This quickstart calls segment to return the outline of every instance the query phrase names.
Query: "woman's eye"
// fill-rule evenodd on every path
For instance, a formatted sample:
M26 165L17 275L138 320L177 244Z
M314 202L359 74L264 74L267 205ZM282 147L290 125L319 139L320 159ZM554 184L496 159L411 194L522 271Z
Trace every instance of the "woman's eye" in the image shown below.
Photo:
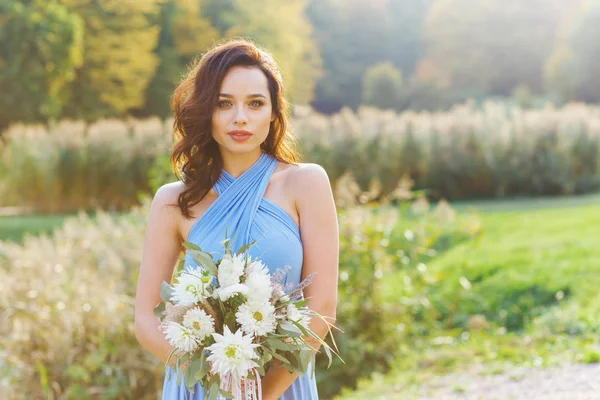
M251 105L254 107L259 107L263 105L263 102L258 100L255 100L251 102Z
M227 106L230 105L230 102L226 100L222 100L218 102L218 106L222 108Z

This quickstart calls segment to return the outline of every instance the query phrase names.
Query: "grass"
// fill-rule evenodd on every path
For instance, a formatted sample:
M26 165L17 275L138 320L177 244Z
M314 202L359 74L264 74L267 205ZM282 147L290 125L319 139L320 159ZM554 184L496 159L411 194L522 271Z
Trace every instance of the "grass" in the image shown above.
M387 376L375 376L361 384L356 392L343 392L339 399L410 399L416 388L433 377L456 371L465 371L473 365L485 365L489 373L511 369L505 365L540 366L558 364L568 361L593 363L600 362L600 295L598 291L600 284L600 248L597 237L600 220L600 197L592 195L566 199L559 198L458 204L459 211L474 208L484 211L480 215L484 233L478 240L465 242L449 250L427 266L430 279L434 282L425 292L442 325L412 343L399 343L395 368ZM484 315L489 327L468 329L468 319L475 314ZM390 289L401 283L389 280Z
M57 228L61 227L66 219L76 215L74 212L69 214L55 214L51 215L39 214L13 215L0 215L0 240L21 243L26 235L31 235L35 236L43 234L51 234ZM93 218L95 213L91 212L87 214ZM116 216L120 213L112 213Z
M60 215L20 215L0 216L0 240L6 241L21 242L26 234L37 235L50 233L55 229L61 226L65 220L69 215L62 214Z

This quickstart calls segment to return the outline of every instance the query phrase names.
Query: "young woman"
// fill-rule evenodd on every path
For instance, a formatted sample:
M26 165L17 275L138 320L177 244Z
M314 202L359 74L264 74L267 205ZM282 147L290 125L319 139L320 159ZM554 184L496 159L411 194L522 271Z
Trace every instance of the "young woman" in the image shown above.
M316 273L312 283L304 290L311 309L327 317L335 318L337 295L338 251L338 229L336 211L328 177L323 168L315 164L299 163L287 125L285 101L280 73L271 55L251 42L238 39L218 45L204 55L175 91L171 102L175 114L174 131L176 142L171 158L172 166L180 172L181 181L166 184L157 191L150 209L138 282L135 311L135 330L138 341L164 364L173 348L158 329L159 321L152 310L160 301L159 288L162 281L170 282L173 270L185 239L220 258L226 230L237 235L232 245L233 250L253 240L258 241L250 250L251 256L261 258L271 272L288 265L286 284L295 285L311 273ZM262 382L262 397L266 400L310 400L319 399L311 368L305 375L290 374L282 367L270 368ZM192 396L183 383L178 386L175 372L167 366L163 389L163 400L188 399L204 399L204 391L197 384ZM326 324L313 317L310 328L323 338L328 332Z

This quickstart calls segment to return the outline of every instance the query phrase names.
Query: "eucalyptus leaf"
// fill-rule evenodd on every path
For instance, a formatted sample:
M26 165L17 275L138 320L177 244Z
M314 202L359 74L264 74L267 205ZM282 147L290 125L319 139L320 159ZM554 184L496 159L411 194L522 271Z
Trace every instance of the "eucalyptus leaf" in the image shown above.
M182 246L188 250L193 250L202 251L200 247L197 245L193 243L188 241L184 241L182 244Z
M161 284L160 289L160 293L161 299L165 301L166 302L170 302L171 300L172 294L174 290L172 286L164 280Z
M280 333L290 337L299 337L303 335L303 332L292 322L289 321L285 321L280 324Z
M286 359L286 358L279 354L274 351L273 351L269 349L269 351L273 357L277 359L285 364L290 364L290 361Z
M160 318L162 317L163 312L164 312L166 307L166 303L161 301L154 309L154 315Z
M267 339L267 343L274 349L286 351L293 350L294 350L298 347L291 345L287 344L280 340L276 338L272 337L268 337Z
M220 393L222 397L224 397L228 399L232 399L235 397L231 393L221 389L219 389L219 393Z
M301 350L300 353L300 359L302 367L302 371L304 374L307 370L310 363L314 358L314 352L311 350Z

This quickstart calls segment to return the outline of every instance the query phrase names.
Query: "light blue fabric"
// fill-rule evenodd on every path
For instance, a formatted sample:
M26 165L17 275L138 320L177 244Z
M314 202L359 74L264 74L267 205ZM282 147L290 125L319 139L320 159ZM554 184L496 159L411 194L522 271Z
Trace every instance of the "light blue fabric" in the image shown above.
M221 242L225 238L226 232L231 236L237 232L230 248L236 250L254 239L258 242L248 250L252 258L260 258L273 274L276 270L288 266L292 268L287 271L285 282L287 286L296 286L301 280L303 255L299 229L294 220L281 208L263 197L270 178L278 161L264 152L259 159L238 178L234 178L224 170L214 188L219 196L193 225L187 240L200 246L202 250L213 254L213 258L221 258L223 253ZM182 379L181 385L177 385L177 374L168 366L165 372L162 400L204 400L204 390L197 384L192 395L186 388ZM318 394L311 366L307 373L297 378L279 400L318 400ZM186 268L196 266L191 257L186 257Z

